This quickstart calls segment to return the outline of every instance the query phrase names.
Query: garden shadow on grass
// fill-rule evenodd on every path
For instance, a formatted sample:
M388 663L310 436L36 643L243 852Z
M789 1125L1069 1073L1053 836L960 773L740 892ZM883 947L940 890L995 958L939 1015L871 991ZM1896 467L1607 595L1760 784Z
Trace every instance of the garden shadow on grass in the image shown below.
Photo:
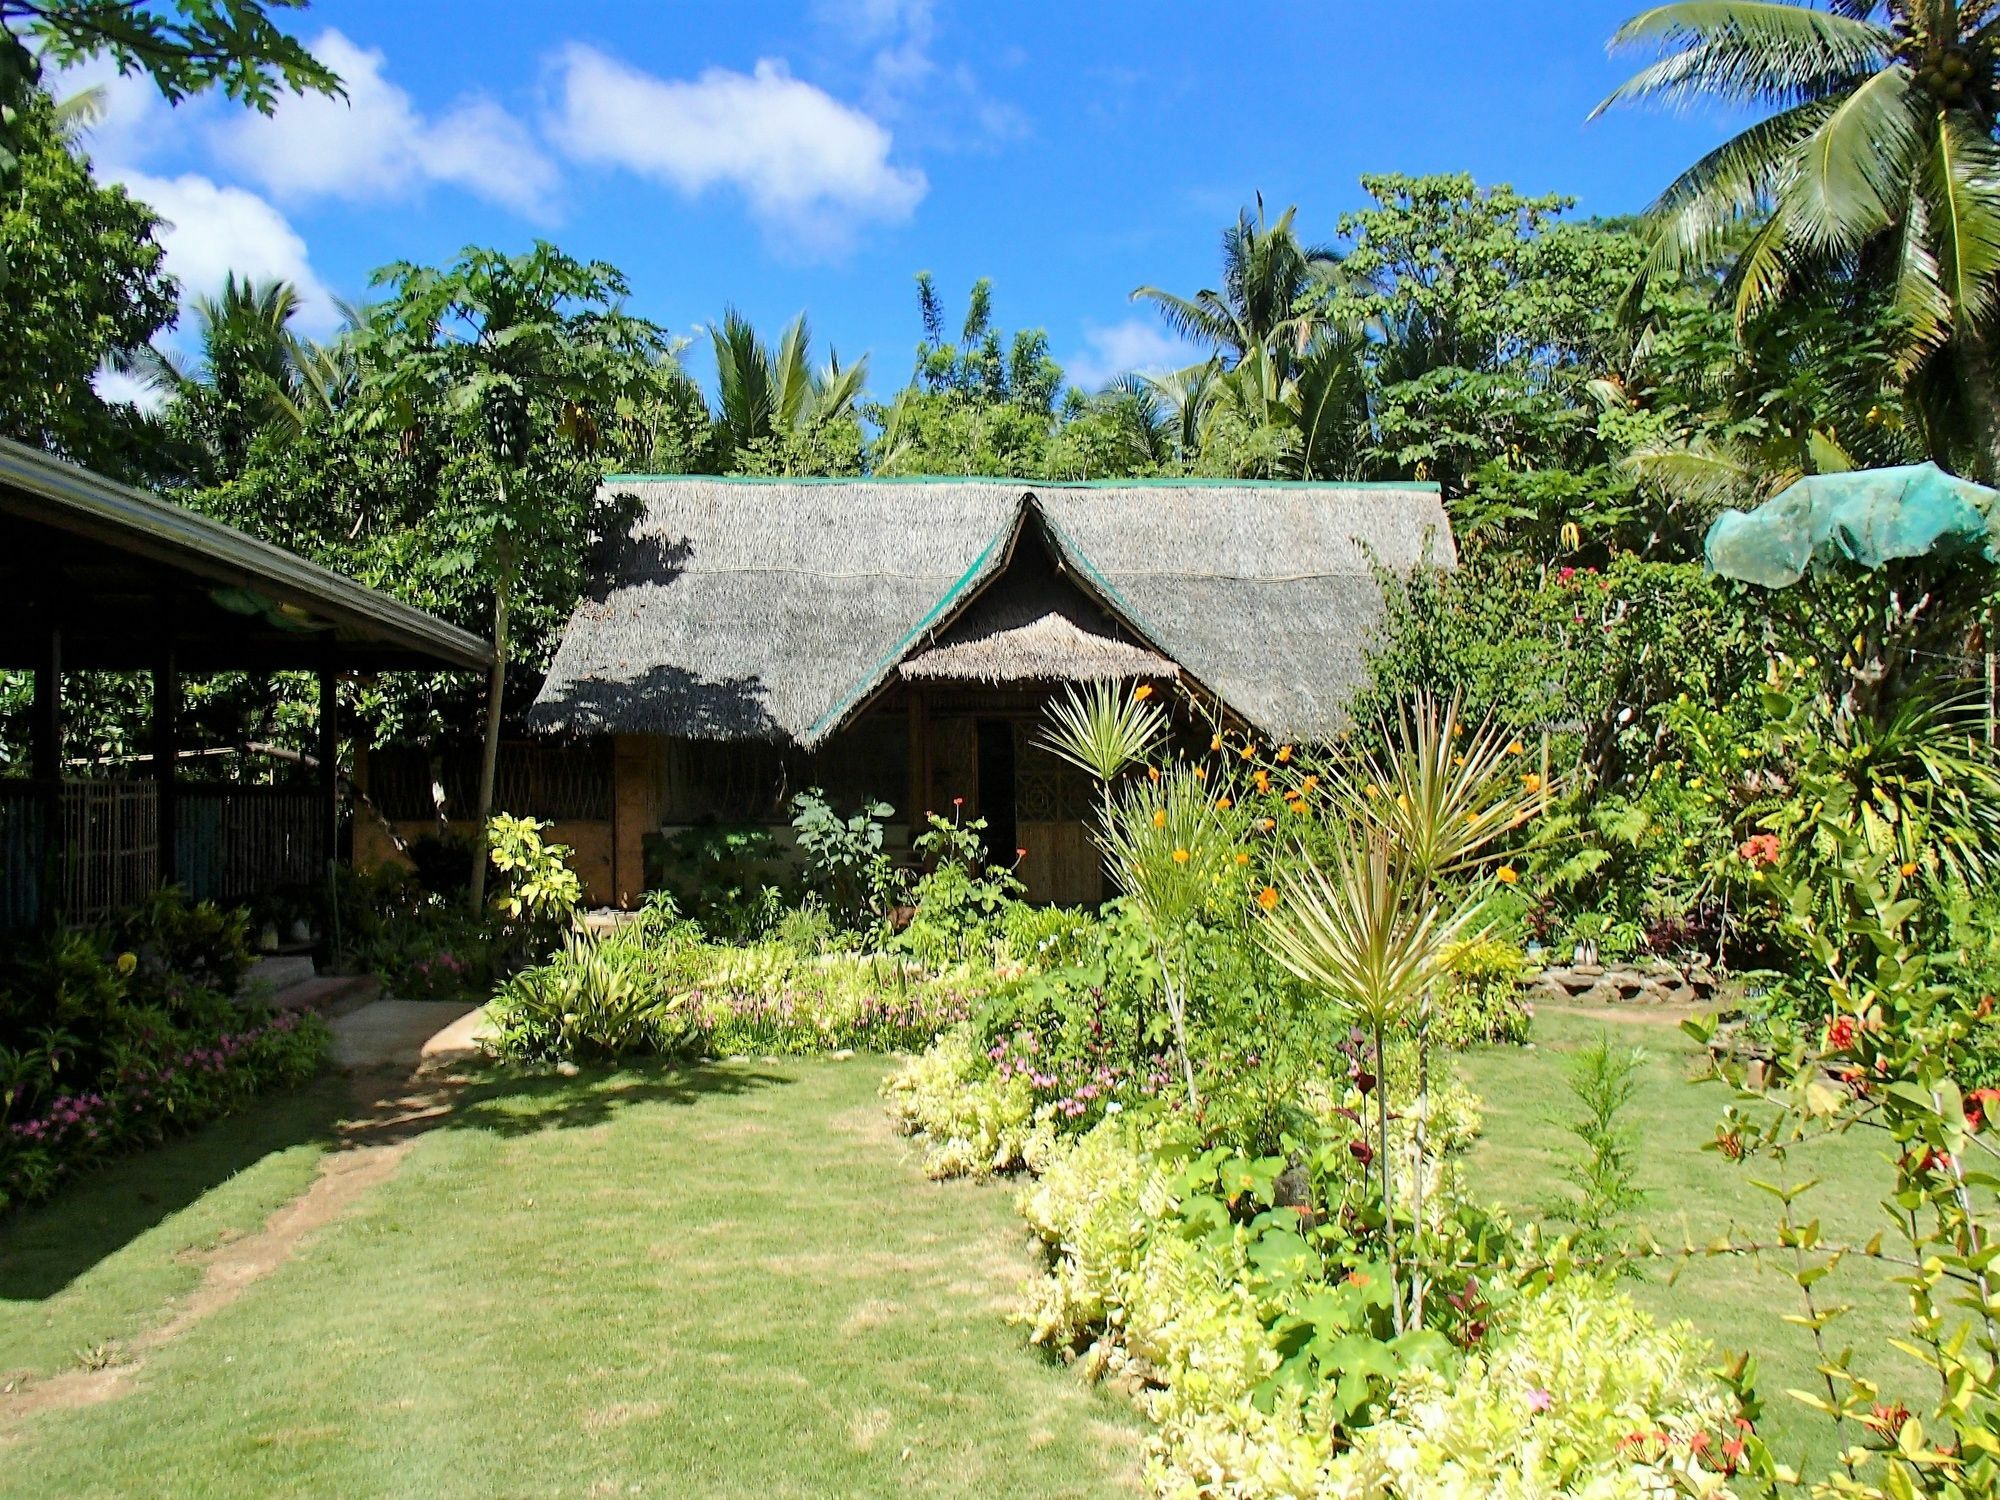
M330 1152L388 1145L435 1129L476 1130L507 1138L604 1125L626 1107L650 1104L690 1105L793 1081L782 1075L736 1066L659 1064L587 1069L573 1076L525 1072L483 1063L455 1077L379 1075L380 1099L372 1108L356 1109L355 1078L330 1073L289 1094L273 1096L181 1138L118 1160L64 1185L51 1200L0 1219L0 1303L43 1301L262 1159L300 1145L320 1143Z
M266 1157L312 1141L331 1140L340 1121L354 1112L347 1080L330 1072L289 1093L262 1098L243 1110L188 1134L115 1160L63 1184L51 1199L0 1218L0 1301L40 1300L54 1295L92 1267Z
M518 1071L493 1064L458 1086L451 1112L436 1123L440 1129L483 1131L510 1139L550 1130L587 1129L608 1123L621 1109L648 1104L690 1106L712 1097L731 1097L795 1081L782 1074L759 1071L740 1065L702 1064L623 1064L584 1069L573 1075Z

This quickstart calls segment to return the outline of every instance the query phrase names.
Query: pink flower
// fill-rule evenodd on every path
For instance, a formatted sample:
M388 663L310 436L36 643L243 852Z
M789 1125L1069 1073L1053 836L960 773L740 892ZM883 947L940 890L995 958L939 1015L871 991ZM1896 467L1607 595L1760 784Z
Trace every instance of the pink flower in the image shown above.
M1526 1398L1530 1412L1541 1413L1549 1411L1553 1405L1553 1397L1546 1389L1536 1388L1529 1391Z

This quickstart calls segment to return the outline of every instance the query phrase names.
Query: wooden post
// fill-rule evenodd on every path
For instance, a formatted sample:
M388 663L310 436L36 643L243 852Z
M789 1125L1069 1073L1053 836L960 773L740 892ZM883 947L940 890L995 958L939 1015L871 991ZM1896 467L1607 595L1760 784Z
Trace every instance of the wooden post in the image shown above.
M67 861L62 820L62 658L60 629L51 619L41 642L42 651L34 669L34 697L31 728L31 769L42 804L42 846L39 867L38 901L40 921L51 926L59 922L65 902Z
M925 816L928 811L928 728L925 698L922 689L912 684L907 689L908 746L907 751L908 805L906 811L912 845L925 828Z
M176 661L170 648L159 656L154 671L153 767L156 785L156 812L157 882L162 886L176 884L178 879L177 850L178 815L177 800L177 767L181 687Z
M330 872L337 861L339 820L338 781L339 731L338 678L330 664L319 668L318 779L321 814L321 864Z

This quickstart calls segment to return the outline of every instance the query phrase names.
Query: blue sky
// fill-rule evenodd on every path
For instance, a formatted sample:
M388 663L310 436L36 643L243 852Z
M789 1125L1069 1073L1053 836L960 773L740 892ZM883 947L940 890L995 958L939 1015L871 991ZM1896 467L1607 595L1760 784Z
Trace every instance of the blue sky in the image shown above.
M812 0L757 6L594 0L532 5L493 0L322 0L292 24L349 81L350 101L287 103L268 121L212 99L171 111L134 80L119 80L91 149L99 165L171 218L170 261L192 290L206 289L229 268L300 279L313 298L309 324L331 326L331 298L365 295L369 270L392 259L442 260L469 242L519 248L538 235L627 272L636 310L688 335L733 303L771 333L802 308L845 359L868 351L878 393L906 380L918 331L912 275L931 269L954 311L975 277L993 278L1000 324L1046 326L1055 355L1086 381L1173 357L1156 321L1127 299L1143 281L1190 292L1214 280L1217 232L1259 188L1274 208L1296 202L1308 238L1332 238L1366 171L1469 171L1482 181L1574 195L1585 213L1636 211L1722 130L1717 119L1632 110L1586 125L1588 110L1638 63L1606 56L1605 41L1640 0L1342 0L1257 6L962 4L954 0Z

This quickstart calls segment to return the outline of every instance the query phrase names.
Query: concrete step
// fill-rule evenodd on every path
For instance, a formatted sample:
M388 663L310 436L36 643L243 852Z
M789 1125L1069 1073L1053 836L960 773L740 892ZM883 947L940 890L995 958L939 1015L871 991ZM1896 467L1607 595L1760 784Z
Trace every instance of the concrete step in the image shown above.
M381 991L380 981L371 975L332 975L312 978L289 986L278 992L271 1002L279 1011L314 1010L331 1019L346 1015L376 1001Z
M260 997L280 992L316 978L315 966L309 954L265 956L253 959L238 988L238 997Z

